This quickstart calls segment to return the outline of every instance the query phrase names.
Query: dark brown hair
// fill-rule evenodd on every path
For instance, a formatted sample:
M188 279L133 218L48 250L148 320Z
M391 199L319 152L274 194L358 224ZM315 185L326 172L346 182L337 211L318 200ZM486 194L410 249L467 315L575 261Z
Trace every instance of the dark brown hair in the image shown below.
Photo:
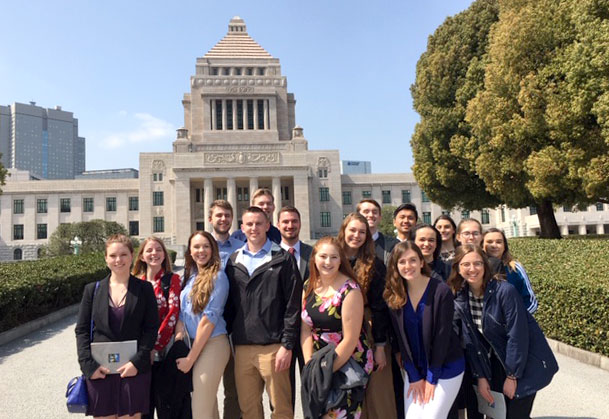
M428 277L431 275L431 270L425 261L424 257L419 247L413 241L405 241L397 244L391 253L387 266L387 271L385 288L383 296L388 306L392 309L399 309L405 305L407 300L405 279L400 274L397 264L401 256L408 250L413 250L418 256L423 263L421 274Z
M381 207L379 204L376 200L368 198L360 200L356 207L356 211L359 213L361 209L361 205L365 203L369 203L373 205L379 210L379 215L382 211Z
M501 233L504 245L504 251L500 258L503 264L509 268L513 272L516 268L516 261L511 254L509 250L507 238L506 237L504 231L494 227L489 229L482 235L482 244L484 249L484 239L487 234L492 233Z
M465 280L461 275L459 271L459 265L464 257L468 254L473 252L478 254L481 258L483 262L484 272L482 288L484 291L488 283L491 279L492 275L487 255L485 253L480 246L469 244L463 244L456 249L455 256L453 260L451 273L447 281L447 283L455 294L459 292L464 287Z
M364 242L357 252L356 257L356 261L354 266L355 278L360 286L365 301L367 300L366 296L374 273L374 264L376 255L374 246L374 242L371 235L367 220L359 213L350 213L345 218L341 226L337 237L340 247L346 252L347 245L345 239L345 231L349 223L354 220L360 222L365 226L366 232L366 237Z

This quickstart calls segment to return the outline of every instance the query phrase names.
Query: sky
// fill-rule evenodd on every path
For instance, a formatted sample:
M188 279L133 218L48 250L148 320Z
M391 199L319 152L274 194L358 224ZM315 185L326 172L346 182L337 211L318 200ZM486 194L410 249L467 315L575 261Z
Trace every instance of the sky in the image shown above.
M181 99L190 89L190 77L194 74L196 58L201 57L226 35L230 19L237 15L245 20L249 35L281 63L282 74L287 77L288 89L296 98L296 123L303 127L310 150L339 149L342 160L371 160L373 173L410 172L413 163L410 140L419 116L413 109L410 87L414 81L417 61L426 48L428 36L447 18L467 8L471 0L323 1L207 1L150 1L32 0L21 2L0 0L3 38L0 42L0 104L36 102L40 106L50 108L60 105L79 119L79 135L86 138L87 170L139 167L139 152L170 152L178 129L185 123Z

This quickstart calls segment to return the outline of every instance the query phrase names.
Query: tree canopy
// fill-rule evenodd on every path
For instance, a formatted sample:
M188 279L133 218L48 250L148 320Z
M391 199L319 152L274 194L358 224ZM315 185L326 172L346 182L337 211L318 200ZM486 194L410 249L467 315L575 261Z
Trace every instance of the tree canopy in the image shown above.
M560 236L553 213L553 205L582 205L609 200L609 2L601 0L499 0L497 20L490 23L485 51L469 60L468 74L461 78L453 75L469 93L464 106L457 93L452 104L445 102L450 110L464 110L456 127L445 136L451 135L447 160L454 164L460 162L474 181L479 181L484 194L515 208L533 205L538 208L542 236ZM450 185L439 177L436 182L420 182L430 197L444 193L446 202L468 208L481 207L482 201L469 203L460 196L463 189L440 190ZM481 16L476 21L488 16L494 1L477 1L463 14L461 27L472 21L471 13ZM413 145L424 146L417 138L434 135L421 128L421 133L413 137ZM414 160L422 167L431 163L421 152ZM449 19L436 32L435 37L444 26L452 26L455 19ZM422 124L430 122L422 112ZM472 189L471 194L477 194L480 189ZM418 181L421 174L414 170ZM466 38L460 42L472 44ZM437 67L434 62L425 67Z
M46 250L45 256L55 256L71 254L74 253L70 243L77 235L82 242L81 249L82 254L93 252L105 251L105 240L110 236L114 234L121 234L128 235L124 226L118 223L97 219L92 221L67 224L60 224L50 237Z

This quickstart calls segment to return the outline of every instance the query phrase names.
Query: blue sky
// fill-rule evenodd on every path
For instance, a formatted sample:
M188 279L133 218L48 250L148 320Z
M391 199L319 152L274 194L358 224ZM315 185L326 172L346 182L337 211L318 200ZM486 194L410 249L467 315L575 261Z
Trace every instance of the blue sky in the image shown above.
M189 90L190 75L194 74L196 57L201 57L226 34L229 20L237 14L245 20L249 35L281 62L283 75L287 76L288 90L296 96L296 122L303 127L310 149L340 149L342 159L371 160L374 173L410 172L413 161L409 141L419 116L413 110L409 88L414 80L417 60L426 47L427 38L446 18L467 8L472 0L386 1L206 1L68 1L64 0L19 2L0 0L3 38L0 42L0 104L34 101L45 108L60 105L79 119L79 132L87 141L87 169L138 167L139 152L170 151L176 129L183 125L182 95Z

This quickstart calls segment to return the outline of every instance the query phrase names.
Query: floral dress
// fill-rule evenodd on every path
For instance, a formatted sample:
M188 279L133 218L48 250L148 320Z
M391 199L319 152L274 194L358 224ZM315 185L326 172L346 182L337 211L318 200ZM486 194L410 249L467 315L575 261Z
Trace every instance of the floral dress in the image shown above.
M304 322L311 327L314 352L324 347L330 343L337 345L342 339L342 326L341 309L344 298L351 290L360 288L355 281L348 279L333 296L323 297L311 292L304 303L301 317ZM373 353L362 330L357 345L352 356L362 367L368 375L373 371ZM326 413L332 418L360 418L362 408L361 403L354 402L349 395L343 405Z

